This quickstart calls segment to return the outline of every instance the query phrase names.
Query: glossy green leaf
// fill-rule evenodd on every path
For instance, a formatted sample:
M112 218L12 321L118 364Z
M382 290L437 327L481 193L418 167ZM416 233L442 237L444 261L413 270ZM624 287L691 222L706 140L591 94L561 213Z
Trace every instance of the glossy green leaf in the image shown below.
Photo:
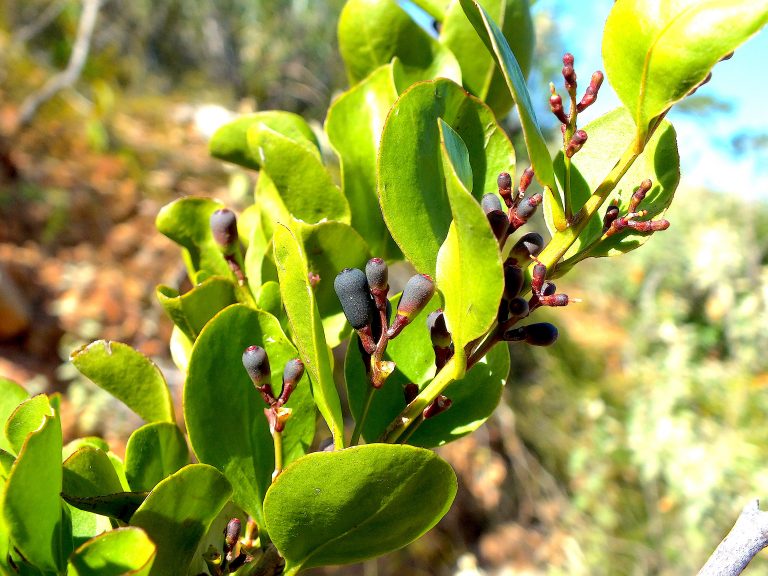
M419 7L437 21L441 22L444 20L446 12L452 0L412 0L413 4Z
M124 403L147 422L158 421L174 422L174 415L172 399L165 379L159 369L150 359L126 344L103 340L99 340L73 352L71 356L71 360L80 373Z
M632 194L643 180L650 178L654 184L639 208L649 212L641 220L656 218L662 215L671 202L679 181L679 157L674 128L665 120L648 143L644 151L618 183L610 199L618 202L621 213L625 214ZM571 188L575 212L580 208L612 168L622 153L632 143L634 132L632 119L626 108L619 108L597 119L585 127L589 135L587 143L572 159ZM609 256L627 252L643 244L652 233L639 233L628 228L595 244L602 235L602 219L609 202L605 202L605 207L591 219L584 231L566 254L566 263L571 258L576 261L588 256ZM556 170L559 178L563 179L564 169L561 153L556 160Z
M159 483L132 517L131 525L142 528L157 547L157 554L149 574L160 576L172 574L186 574L199 542L205 535L211 524L232 494L232 488L226 478L216 469L204 464L193 464L187 466Z
M330 175L318 155L313 153L305 144L289 138L271 129L262 123L249 128L247 139L253 154L257 156L262 167L262 172L268 174L286 210L295 217L309 223L315 223L325 218L346 222L350 222L350 211L349 204L339 188L334 184ZM279 211L274 217L281 217Z
M175 424L164 422L154 422L143 426L134 431L129 438L126 446L125 457L125 472L131 491L150 491L159 482L189 463L189 451L183 434Z
M278 283L274 281L268 281L263 284L258 294L257 303L259 308L271 314L277 318L279 318L285 314L282 306L282 301L280 293L280 287Z
M265 511L270 536L286 562L285 575L291 576L303 568L333 564L357 562L401 548L425 533L448 511L457 490L456 476L450 466L431 451L403 445L370 444L335 452L314 453L297 461L280 475L270 489L265 502Z
M441 77L461 81L461 71L454 55L422 29L395 0L349 0L343 8L338 25L339 48L346 67L351 86L361 81L376 69L396 58L402 63L404 74L401 90L416 81Z
M339 396L334 382L329 349L327 345L315 294L309 280L308 259L299 235L284 225L278 225L274 235L274 254L280 281L281 294L291 328L292 336L311 381L313 397L334 438L334 443L337 448L342 448L344 443L343 432L343 420Z
M15 462L15 457L10 453L4 450L0 449L0 478L5 479L9 475L14 462Z
M62 459L65 460L78 450L86 446L97 448L105 452L109 452L109 446L107 442L101 438L93 436L89 436L87 437L77 438L64 445L62 452Z
M249 345L260 345L266 350L271 364L273 390L280 391L282 384L282 366L298 354L284 334L277 320L268 313L237 304L224 310L205 326L194 346L184 392L184 412L190 443L199 461L215 466L228 478L234 488L234 501L263 525L262 502L274 470L274 455L273 442L264 413L265 403L254 387L242 365L242 353ZM285 460L289 461L303 454L313 439L315 427L315 411L306 377L299 384L287 405L293 412L283 434Z
M254 296L258 295L265 280L262 276L262 268L266 257L271 251L269 247L270 229L268 237L263 221L263 216L268 216L269 212L261 206L261 199L257 196L254 203L246 212L250 211L255 217L255 221L249 231L248 247L244 257L245 272L251 292ZM272 185L266 172L259 175L257 190L268 182Z
M497 406L509 372L510 362L507 346L500 345L493 348L483 361L476 364L462 378L451 383L443 393L452 400L451 408L438 416L423 422L408 439L408 443L428 448L442 445L457 439L477 429L491 414ZM397 367L383 387L374 394L371 406L361 434L369 442L379 438L391 421L395 419L405 407L404 386L410 382L416 383L422 389L433 377L435 373L433 348L425 324L427 314L440 305L436 296L421 314L388 346L386 358L395 362ZM354 337L348 348L345 363L345 376L351 412L356 419L360 417L369 385L357 344L357 337Z
M69 561L68 572L70 576L131 576L148 574L154 560L156 549L155 545L143 530L133 527L125 527L116 529L94 537L74 551Z
M473 340L483 335L495 321L504 286L501 256L498 244L483 210L462 181L467 181L466 172L470 157L459 135L440 119L440 127L443 168L453 221L447 237L439 252L437 262L437 286L444 296L446 324L451 334L457 354L463 353L464 347Z
M53 411L48 396L41 394L28 399L24 401L16 407L8 418L5 424L4 434L7 440L10 451L14 454L19 454L24 443L28 435L33 431L39 429L45 417L53 415Z
M294 140L303 140L309 142L317 149L318 145L315 135L302 117L293 113L282 111L264 111L242 116L218 129L214 134L209 144L210 154L214 157L259 171L261 167L258 155L254 153L248 145L247 134L250 128L259 124L265 125L273 130Z
M158 286L156 292L159 301L175 325L179 327L190 340L194 341L204 326L214 315L227 306L236 302L235 287L232 281L228 277L214 276L207 279L182 295L174 288L162 285Z
M556 187L551 157L547 148L546 141L542 133L526 86L523 72L514 54L502 32L483 7L474 0L460 0L462 8L500 69L515 103L519 115L529 157L538 181L545 187L545 202L550 205L556 225L560 228L564 222L562 202Z
M119 492L100 496L71 496L66 494L62 494L63 499L69 504L77 509L92 513L110 517L123 522L128 523L135 512L144 501L149 493L145 492Z
M71 549L71 527L64 524L70 519L62 513L63 503L59 495L62 489L62 467L61 463L62 433L59 420L54 415L45 415L40 422L37 429L28 435L7 480L3 503L2 512L12 543L29 562L41 569L57 572L63 569Z
M13 450L4 432L6 422L18 405L30 397L23 387L16 383L8 379L0 378L0 427L3 427L0 431L0 450Z
M436 294L427 305L395 339L389 342L385 354L385 359L395 361L396 369L389 377L383 387L374 393L371 406L363 426L362 435L368 442L374 442L405 406L403 390L407 383L412 382L421 385L431 380L435 373L434 354L429 333L426 324L427 315L441 306L440 296ZM370 386L359 350L357 336L353 336L347 349L344 370L350 409L354 418L358 421L363 410L366 395ZM394 309L399 298L398 294L390 299Z
M438 251L448 233L449 226L453 218L442 171L440 139L437 120L441 118L459 134L468 151L473 178L472 194L479 200L484 193L497 190L497 176L501 171L514 172L515 155L511 143L496 121L492 111L476 98L470 96L459 86L449 80L419 83L404 93L395 104L384 127L379 154L378 171L378 191L383 214L392 235L406 257L419 272L434 275Z
M651 120L683 98L705 78L711 69L721 58L735 49L768 22L768 0L677 0L671 3L658 0L619 0L613 7L606 22L603 38L603 57L607 76L625 106L629 109L637 127L636 146L643 146Z
M296 223L295 229L300 232L303 245L303 251L306 256L309 273L317 275L320 279L313 291L316 302L321 316L328 346L334 349L347 336L349 328L333 286L333 282L337 274L346 267L353 267L362 269L372 256L366 243L356 231L348 225L338 222L325 222L310 226L302 223Z
M155 222L158 230L183 248L183 256L188 269L189 277L193 278L198 271L205 270L212 274L229 277L230 273L229 268L213 238L210 229L210 216L215 210L225 208L222 203L213 199L197 197L186 197L174 201L164 206L159 212Z
M72 454L63 464L63 482L62 493L72 497L83 498L109 495L122 492L122 485L109 458L105 452L98 448L91 446L84 446Z
M440 41L456 55L461 67L463 84L465 88L485 102L493 109L498 118L504 117L511 109L514 103L503 75L465 14L459 2L452 2L448 8L440 32ZM487 0L482 4L492 19L497 22L513 53L524 75L526 77L531 66L535 41L533 24L530 12L528 0Z
M376 193L376 162L382 130L388 114L397 97L391 64L386 64L372 72L369 76L336 99L329 109L325 127L329 139L340 160L343 191L350 205L352 226L366 241L375 255L386 259L398 258L399 252L386 227L379 208Z

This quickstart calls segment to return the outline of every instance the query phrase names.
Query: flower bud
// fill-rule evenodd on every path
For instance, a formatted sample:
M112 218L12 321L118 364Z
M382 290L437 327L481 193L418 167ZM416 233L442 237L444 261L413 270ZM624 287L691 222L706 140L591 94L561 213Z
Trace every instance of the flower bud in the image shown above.
M597 71L592 75L590 83L581 100L577 105L577 111L581 112L596 101L598 93L603 81L604 77L603 73L601 71Z
M388 268L386 262L380 258L371 258L366 265L365 273L369 286L372 291L380 291L385 293L389 290L388 279Z
M510 174L506 172L503 172L499 174L497 181L499 194L504 201L507 207L511 207L513 203L512 192L512 179Z
M239 244L236 216L231 210L225 208L214 211L211 215L210 220L210 227L214 240L225 255L233 254Z
M574 58L572 54L566 53L563 57L563 65L562 74L565 82L565 86L569 93L575 93L577 86L577 77L573 66L574 64Z
M540 294L547 274L547 269L545 265L539 262L537 262L533 267L531 283L531 287L534 294Z
M504 264L504 297L510 300L518 296L523 287L524 279L524 275L521 267L515 264Z
M271 386L271 372L268 358L266 352L263 348L254 345L249 347L243 352L242 359L243 364L250 378L254 385L261 394L265 402L270 406L276 402Z
M403 391L406 404L410 404L419 394L419 387L414 383L407 383Z
M518 190L521 195L525 193L532 182L533 178L535 174L533 167L527 167L524 171L520 179L519 186Z
M345 315L350 324L354 329L359 330L370 324L373 307L371 303L372 297L366 276L361 270L353 268L346 268L339 273L334 282L334 288Z
M501 211L502 209L501 203L497 195L493 193L488 193L483 196L481 200L481 206L483 210L486 215L494 211Z
M395 338L402 330L427 304L434 294L435 290L434 282L428 275L418 274L411 277L407 283L401 295L398 305L396 317L388 331L388 338Z
M424 410L422 414L425 420L433 417L447 410L451 407L452 403L451 399L441 394L426 408Z
M536 194L523 199L510 215L510 227L514 230L518 229L527 222L530 217L534 214L537 208L542 202L543 198L541 194Z
M610 229L613 222L619 217L620 212L618 206L612 203L607 209L603 219L603 233Z
M228 523L224 531L225 537L224 550L225 554L229 554L235 547L240 537L241 529L241 521L237 518L232 518Z
M568 124L568 118L565 113L561 96L556 91L554 84L550 83L550 91L551 93L549 102L551 111L561 123L561 124L566 125Z
M586 142L588 137L587 133L583 130L577 130L573 135L571 139L566 148L565 153L566 157L570 158L580 150Z
M647 179L642 182L638 188L633 194L630 200L628 208L628 213L635 213L638 207L652 187L652 181L649 179Z
M430 336L433 346L447 348L451 346L452 340L445 321L445 316L442 309L437 309L428 315L427 320L427 326L430 332Z
M290 396L298 383L301 379L304 373L304 364L299 358L295 358L286 363L283 374L283 387L278 402L279 406L288 402Z

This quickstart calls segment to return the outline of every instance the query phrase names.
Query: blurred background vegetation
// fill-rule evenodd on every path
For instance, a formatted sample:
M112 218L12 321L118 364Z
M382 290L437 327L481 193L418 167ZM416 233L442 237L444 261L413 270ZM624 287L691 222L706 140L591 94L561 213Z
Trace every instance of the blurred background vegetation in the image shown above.
M513 346L513 367L503 404L486 428L441 450L460 475L461 492L451 514L428 536L404 551L343 574L488 574L681 575L695 572L732 524L744 503L768 492L768 315L767 208L763 200L686 186L686 174L668 216L672 228L620 260L587 261L559 283L562 290L585 301L549 315L561 329L561 340L550 349ZM188 194L214 195L239 209L247 204L251 180L207 158L206 139L213 127L237 112L278 108L298 112L320 125L332 96L345 88L345 76L335 43L335 21L344 1L274 0L167 0L163 2L106 0L101 6L86 62L75 83L42 106L28 124L18 123L23 103L69 63L84 4L78 0L4 0L0 12L0 374L26 384L31 391L64 391L67 435L102 434L117 452L136 418L78 377L67 363L70 350L97 337L126 341L152 356L169 375L178 398L180 380L168 358L169 324L154 301L155 284L182 284L183 269L176 248L154 231L153 218L163 203ZM556 77L564 41L550 12L537 11L538 66L531 79L541 95ZM689 109L692 115L722 105L706 91ZM760 555L745 574L760 574L768 565ZM767 142L748 141L745 154ZM734 149L745 144L734 134Z

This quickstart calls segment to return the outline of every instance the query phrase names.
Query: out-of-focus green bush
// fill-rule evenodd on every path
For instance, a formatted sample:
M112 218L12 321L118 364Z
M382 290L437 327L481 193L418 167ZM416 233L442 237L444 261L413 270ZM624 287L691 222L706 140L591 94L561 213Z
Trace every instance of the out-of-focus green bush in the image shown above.
M512 365L526 366L513 393L519 432L549 469L555 471L570 495L570 509L563 520L578 531L583 561L580 569L589 574L691 574L704 562L749 499L764 496L768 481L768 429L764 424L768 408L768 317L765 300L768 293L768 269L762 247L768 244L768 207L763 204L746 205L734 197L698 190L679 190L678 201L667 213L672 224L663 242L652 240L646 248L628 255L625 267L614 267L606 260L595 260L583 265L565 289L586 299L581 310L570 308L574 330L545 354L522 348ZM765 570L766 561L758 556L746 574ZM590 334L583 334L584 318L589 317Z

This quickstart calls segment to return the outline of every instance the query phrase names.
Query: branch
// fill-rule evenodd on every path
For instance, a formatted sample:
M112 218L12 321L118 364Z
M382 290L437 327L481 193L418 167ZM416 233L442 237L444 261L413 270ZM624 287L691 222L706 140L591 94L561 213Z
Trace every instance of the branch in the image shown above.
M698 576L739 576L755 555L768 545L768 512L759 510L759 500L755 499L745 506L732 529L715 550L703 568L699 571Z
M37 19L19 29L14 35L12 40L14 43L23 44L38 34L52 23L66 7L64 0L54 0L41 12Z
M83 0L83 11L79 20L77 34L69 61L65 70L53 76L45 83L41 89L27 97L22 104L18 122L17 130L21 130L31 122L40 107L52 98L59 92L74 85L81 73L90 50L91 39L102 0Z

